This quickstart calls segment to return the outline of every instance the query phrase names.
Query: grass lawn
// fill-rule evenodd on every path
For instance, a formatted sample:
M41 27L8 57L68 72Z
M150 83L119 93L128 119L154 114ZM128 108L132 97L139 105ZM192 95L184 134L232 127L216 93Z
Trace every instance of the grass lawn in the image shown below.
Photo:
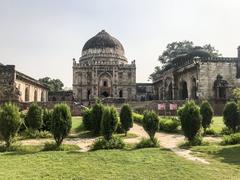
M71 133L77 133L81 131L82 129L83 131L82 119L83 118L79 116L75 116L73 117L72 118L72 124Z
M221 162L216 160L212 160L210 165L204 165L179 157L170 151L157 148L150 149L130 150L131 151L123 150L97 151L84 153L71 151L53 152L41 152L24 154L12 153L0 153L0 179L69 179L205 179L220 179L226 179L230 178L235 179L240 176L240 170L238 166Z
M217 133L220 134L223 127L225 127L225 125L223 121L223 117L221 116L214 116L213 118L213 122L210 127L211 128Z

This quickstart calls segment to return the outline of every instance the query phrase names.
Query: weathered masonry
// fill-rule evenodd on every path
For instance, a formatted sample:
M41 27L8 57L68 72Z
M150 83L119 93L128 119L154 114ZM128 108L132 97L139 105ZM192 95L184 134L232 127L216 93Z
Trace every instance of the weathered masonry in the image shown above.
M73 61L73 91L74 99L78 101L82 101L91 100L98 98L105 98L109 97L114 98L123 98L129 100L136 100L136 68L135 61L132 61L129 65L127 59L124 54L125 54L124 49L122 45L117 39L113 37L103 30L95 36L87 41L84 46L82 50L82 55L77 63L75 59Z
M46 102L48 98L48 89L38 81L22 73L15 70L15 66L13 65L4 65L0 64L0 101L8 101L29 102Z
M210 99L225 100L230 98L231 96L232 89L236 87L240 87L240 47L238 47L238 57L233 58L225 57L211 57L210 54L202 49L196 48L190 53L185 55L180 56L173 59L172 63L167 67L153 79L154 92L157 99L164 100L174 100L197 99Z

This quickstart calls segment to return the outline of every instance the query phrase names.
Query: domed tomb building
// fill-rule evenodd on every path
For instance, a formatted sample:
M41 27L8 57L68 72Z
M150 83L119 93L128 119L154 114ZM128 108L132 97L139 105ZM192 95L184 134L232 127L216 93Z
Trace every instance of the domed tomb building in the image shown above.
M129 64L127 59L125 55L124 49L120 41L110 35L110 34L103 30L87 41L84 46L82 50L82 55L77 63L74 58L73 61L73 91L74 99L80 101L99 99L110 97L115 98L123 98L129 100L134 100L136 96L136 68L135 61L133 61Z

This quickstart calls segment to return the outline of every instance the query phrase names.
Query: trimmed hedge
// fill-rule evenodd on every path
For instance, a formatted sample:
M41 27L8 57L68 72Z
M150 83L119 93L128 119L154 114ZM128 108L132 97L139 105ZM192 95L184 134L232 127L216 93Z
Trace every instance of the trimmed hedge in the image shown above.
M10 103L5 103L0 110L0 133L3 139L6 143L6 148L8 149L11 145L13 140L21 125L21 120L19 110L17 106Z
M60 146L63 140L69 133L72 126L72 119L70 109L68 105L66 104L56 104L53 110L52 119L51 129L51 133L53 134L57 146Z
M198 106L196 105L194 101L188 101L180 108L179 108L177 112L180 120L181 121L181 125L184 135L189 141L190 143L195 144L194 142L196 137L200 134L201 124L201 119L200 110Z
M225 105L223 113L223 117L225 125L235 133L237 129L237 128L240 124L240 114L237 104L234 102L229 102Z
M236 134L232 134L224 136L224 138L222 142L220 143L224 145L229 145L240 144L240 133L234 133Z
M125 133L126 136L127 134L127 130L128 132L130 128L133 127L133 120L131 107L127 104L124 104L121 109L120 114L120 118L121 126Z
M42 114L42 108L38 105L34 103L29 107L28 113L27 111L26 119L25 124L26 122L27 127L31 128L35 130L37 130L41 128L43 123Z
M143 115L137 113L133 113L133 120L135 123L139 123L142 124L143 119Z
M162 117L164 118L160 118L159 123L159 130L165 131L168 132L176 132L178 127L179 127L180 123L178 119L173 117Z
M158 132L159 126L159 119L157 115L154 111L147 111L144 113L143 122L143 127L144 129L148 134L151 140L154 141L154 137L157 130Z
M92 109L88 109L88 108L84 110L83 113L83 118L82 116L83 124L85 129L91 131L93 126L92 123Z

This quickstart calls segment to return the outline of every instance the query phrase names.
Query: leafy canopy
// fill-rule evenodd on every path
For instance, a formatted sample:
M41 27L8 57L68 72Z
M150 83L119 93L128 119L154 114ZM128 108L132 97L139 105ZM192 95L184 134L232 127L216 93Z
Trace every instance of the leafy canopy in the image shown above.
M62 81L58 79L52 79L49 77L43 77L45 78L40 78L39 81L40 82L44 85L48 87L51 92L54 92L63 90L64 85Z

